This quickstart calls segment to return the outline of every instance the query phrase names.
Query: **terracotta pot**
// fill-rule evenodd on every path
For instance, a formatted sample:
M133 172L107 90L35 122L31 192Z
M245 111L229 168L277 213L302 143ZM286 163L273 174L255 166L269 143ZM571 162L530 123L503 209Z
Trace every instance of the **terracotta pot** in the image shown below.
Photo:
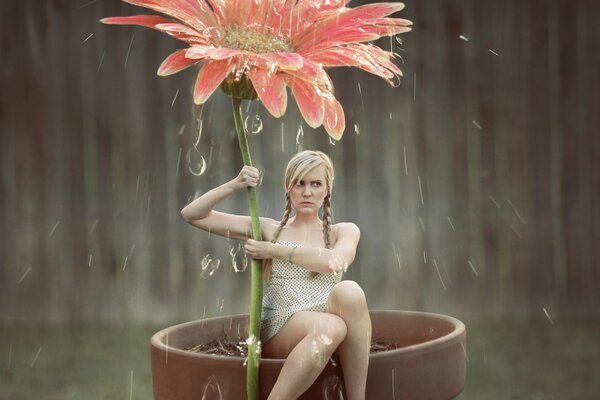
M373 328L373 340L403 344L401 348L370 355L366 399L371 400L399 399L424 400L442 400L455 398L463 390L466 373L466 331L463 323L452 317L431 313L400 311L370 311ZM194 345L207 342L225 335L235 340L244 340L248 330L248 315L236 315L194 321L177 325L161 330L151 338L153 388L155 400L241 400L246 398L246 376L244 358L193 353L181 349ZM339 364L330 361L318 379L300 399L344 399L342 373ZM284 359L260 359L260 383L261 399L266 399L283 365Z

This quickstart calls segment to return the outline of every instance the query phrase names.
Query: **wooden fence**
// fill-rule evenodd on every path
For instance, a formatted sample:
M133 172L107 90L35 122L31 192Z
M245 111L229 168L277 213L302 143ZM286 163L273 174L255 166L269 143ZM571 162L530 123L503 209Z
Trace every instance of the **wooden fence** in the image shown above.
M372 308L415 309L469 316L515 314L541 318L598 314L600 271L600 137L599 133L600 3L596 1L407 0L402 16L414 20L414 30L398 40L383 39L378 45L401 54L404 77L396 89L365 72L341 68L330 72L347 117L344 139L332 145L322 128L313 131L303 122L292 98L284 118L272 119L258 103L247 104L248 120L260 119L264 128L249 139L254 161L266 173L258 195L263 215L279 218L283 210L283 170L288 159L299 149L319 149L330 153L337 172L333 198L335 221L355 221L363 231L358 256L345 276L362 284ZM105 26L97 21L104 16L140 14L140 10L119 1L13 0L0 3L1 84L0 121L0 323L109 320L171 321L247 311L250 272L234 272L242 264L238 243L210 235L186 225L178 211L194 197L235 176L241 166L229 99L217 92L202 108L193 106L191 88L196 69L165 78L155 76L161 60L183 44L157 32L141 28ZM242 192L218 206L220 210L244 214L248 207ZM201 266L220 265L211 276Z

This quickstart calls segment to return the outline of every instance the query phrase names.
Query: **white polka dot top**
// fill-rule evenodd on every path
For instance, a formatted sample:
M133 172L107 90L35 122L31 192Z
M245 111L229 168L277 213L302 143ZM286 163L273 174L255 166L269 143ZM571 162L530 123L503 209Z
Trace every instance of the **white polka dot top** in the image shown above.
M302 310L320 311L325 312L327 308L327 301L332 288L337 283L341 281L342 273L320 273L315 278L310 277L311 271L292 263L287 260L273 259L270 279L263 289L261 324L261 341L265 342L275 335L290 317L295 313ZM286 246L301 246L300 244L288 241L277 241L276 243Z

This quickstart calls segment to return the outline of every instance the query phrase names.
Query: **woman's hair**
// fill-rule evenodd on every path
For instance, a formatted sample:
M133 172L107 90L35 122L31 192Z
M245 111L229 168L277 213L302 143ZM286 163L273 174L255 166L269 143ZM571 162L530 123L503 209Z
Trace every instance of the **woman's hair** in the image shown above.
M272 242L276 242L280 234L283 227L287 224L292 212L292 208L289 193L297 182L301 180L310 170L321 165L325 166L325 182L328 192L323 203L323 235L326 248L330 248L331 245L330 236L332 220L331 219L331 194L334 178L334 171L332 161L324 152L306 150L296 154L288 163L286 169L284 183L284 188L286 195L286 204L282 219L273 237ZM263 279L269 282L272 266L272 259L266 259L263 264ZM310 273L311 278L319 274L315 272Z

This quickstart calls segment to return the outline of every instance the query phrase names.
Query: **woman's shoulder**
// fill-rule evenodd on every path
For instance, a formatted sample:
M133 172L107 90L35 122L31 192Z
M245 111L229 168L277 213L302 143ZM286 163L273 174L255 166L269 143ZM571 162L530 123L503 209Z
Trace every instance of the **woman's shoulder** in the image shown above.
M268 217L260 217L261 229L263 236L263 241L271 241L280 223L280 222Z
M360 236L360 230L358 226L354 223L350 222L340 222L332 225L332 233L335 238L335 243L340 238L344 236L351 236L359 238Z

